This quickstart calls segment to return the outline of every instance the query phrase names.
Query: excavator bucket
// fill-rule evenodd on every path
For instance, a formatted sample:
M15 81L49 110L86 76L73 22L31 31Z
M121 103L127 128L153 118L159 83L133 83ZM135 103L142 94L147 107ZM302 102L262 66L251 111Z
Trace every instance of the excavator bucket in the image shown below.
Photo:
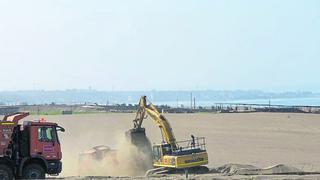
M147 171L148 170L153 167L152 164L153 164L152 155L152 146L149 140L146 135L145 130L144 128L133 128L135 129L130 129L130 130L126 132L126 137L128 142L135 146L141 154L144 154L138 158L140 158L139 160L144 162L140 164L141 168Z
M145 149L146 148L151 150L151 144L149 140L146 135L145 130L144 128L133 128L135 129L130 129L130 130L126 132L126 137L128 141L134 145L139 148Z

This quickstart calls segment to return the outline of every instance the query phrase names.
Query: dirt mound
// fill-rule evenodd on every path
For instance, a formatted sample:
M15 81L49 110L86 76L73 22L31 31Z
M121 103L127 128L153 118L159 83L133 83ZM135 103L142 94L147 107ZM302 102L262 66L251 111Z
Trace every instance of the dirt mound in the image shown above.
M272 166L264 168L263 168L261 172L264 174L302 174L305 172L297 168L291 166L280 164L278 165Z
M250 170L257 169L259 168L251 165L239 164L227 164L222 166L212 169L210 172L213 173L232 174L238 174L239 171L244 169L246 170Z
M231 175L266 175L285 174L302 174L305 172L297 168L281 164L268 167L264 168L259 168L251 165L235 164L227 164L225 165L214 169L210 172L226 174Z

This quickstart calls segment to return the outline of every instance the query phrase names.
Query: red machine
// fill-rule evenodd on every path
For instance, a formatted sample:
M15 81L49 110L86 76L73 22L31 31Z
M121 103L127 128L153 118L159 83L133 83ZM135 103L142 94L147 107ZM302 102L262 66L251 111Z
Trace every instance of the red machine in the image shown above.
M0 179L9 180L14 178L19 179L19 178L26 179L44 179L46 174L53 175L57 175L61 172L62 168L61 160L62 156L60 144L57 131L65 132L64 128L60 127L55 123L46 122L42 119L38 121L24 121L23 124L18 124L20 120L29 115L29 113L21 113L17 113L5 116L1 122L0 120Z

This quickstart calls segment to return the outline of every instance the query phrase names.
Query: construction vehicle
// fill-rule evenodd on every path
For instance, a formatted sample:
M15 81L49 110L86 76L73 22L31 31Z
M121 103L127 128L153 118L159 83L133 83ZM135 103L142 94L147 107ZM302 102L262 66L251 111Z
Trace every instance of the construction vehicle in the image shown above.
M134 128L130 130L125 134L130 138L131 142L137 146L143 146L143 142L146 138L145 130L142 126L143 120L150 116L159 127L161 132L162 138L162 144L153 145L152 150L153 165L155 168L148 171L146 175L161 173L167 173L179 171L187 171L197 173L204 173L209 171L208 167L202 166L208 164L208 155L206 150L205 137L195 137L191 135L192 139L184 141L176 141L172 128L170 124L166 118L160 113L152 103L147 104L147 100L146 96L142 96L139 103L139 108L133 121L134 123Z
M110 163L117 166L118 162L117 155L117 151L107 146L103 145L99 145L94 147L89 150L84 151L80 153L79 158L78 175L81 176L85 176L95 174L99 174L100 169L96 167L102 164L103 164L103 160L107 157L109 157Z
M61 172L62 168L61 160L62 156L60 144L57 131L65 132L64 128L60 127L55 123L47 122L42 118L36 121L25 121L21 123L18 122L30 114L29 113L19 112L4 117L0 122L0 179L6 180L19 179L45 179L45 175L57 175Z

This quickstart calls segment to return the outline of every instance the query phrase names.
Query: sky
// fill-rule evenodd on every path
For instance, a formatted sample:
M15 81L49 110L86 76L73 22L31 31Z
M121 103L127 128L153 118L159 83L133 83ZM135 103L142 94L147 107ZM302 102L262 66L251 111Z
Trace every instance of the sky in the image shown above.
M0 91L15 90L39 90L78 89L117 90L233 90L237 89L248 90L285 91L320 91L319 69L320 65L320 0L264 0L260 1L234 0L89 0L15 0L0 0L0 7Z

